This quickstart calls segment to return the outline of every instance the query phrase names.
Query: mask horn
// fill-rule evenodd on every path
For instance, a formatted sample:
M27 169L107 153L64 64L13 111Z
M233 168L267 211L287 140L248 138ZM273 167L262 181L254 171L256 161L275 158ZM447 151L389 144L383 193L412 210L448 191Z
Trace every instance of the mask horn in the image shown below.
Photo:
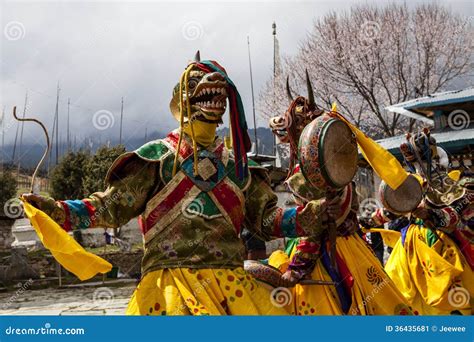
M287 76L286 85L287 96L290 103L293 101L293 97L291 93L291 90L289 84L289 76Z
M306 70L306 79L307 87L308 99L309 107L311 108L315 108L316 106L313 90L312 86L307 69Z
M195 62L199 62L201 61L200 56L200 52L198 49L194 57L194 59Z

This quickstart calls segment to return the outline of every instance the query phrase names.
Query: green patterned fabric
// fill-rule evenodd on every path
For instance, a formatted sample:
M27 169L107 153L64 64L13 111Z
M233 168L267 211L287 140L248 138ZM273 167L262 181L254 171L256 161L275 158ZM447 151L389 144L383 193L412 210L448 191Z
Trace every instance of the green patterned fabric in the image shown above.
M161 162L161 174L162 180L165 184L172 180L172 173L174 162L174 157L175 159L174 152L170 154L166 155ZM178 161L178 163L178 168L180 165Z
M248 162L248 166L251 167L263 167L255 161L251 159L249 159Z
M156 229L152 235L145 236L144 256L142 262L142 274L158 269L180 267L199 268L234 268L243 266L244 246L238 235L238 230L228 217L237 217L229 215L244 214L244 224L252 233L270 239L275 232L275 219L281 209L277 205L277 197L270 187L266 170L256 164L250 168L251 177L240 183L236 177L233 158L230 156L225 170L227 179L237 185L244 200L242 207L234 206L224 217L207 191L200 191L195 199L188 203L184 199L170 210L153 214L162 215L171 212L178 215L163 224L158 223L152 227L145 227L145 231L151 232L151 228ZM125 153L115 161L109 171L107 178L108 188L103 192L96 192L83 201L93 213L87 227L107 227L114 228L122 226L135 217L141 216L141 222L147 224L145 213L150 214L154 207L146 211L148 205L153 202L155 207L161 201L160 196L161 191L170 184L174 155L164 142L158 140L149 143L132 152ZM321 224L321 214L317 202L312 202L299 214L298 219L304 235L312 235L317 233ZM62 225L66 216L62 206L52 204L47 213ZM72 220L72 229L77 228L76 222Z
M238 237L234 227L222 216L208 219L199 215L188 213L183 213L166 226L159 226L160 233L144 245L144 256L142 260L142 274L159 269L183 267L190 268L234 268L243 266L244 246Z
M161 159L169 150L167 146L160 140L156 140L151 142L150 142L142 146L135 151L140 157L146 160L157 161Z
M235 165L234 160L230 159L229 159L225 172L232 182L234 183L241 189L245 188L248 182L248 176L241 180L238 178L234 170L235 170Z
M304 176L301 172L297 172L291 176L287 181L288 186L295 197L309 201L312 200L317 200L321 199L325 197L325 193L320 189L314 187L309 184L306 180Z
M285 253L289 256L290 256L292 251L296 245L298 245L299 242L301 238L299 237L297 238L290 238L286 240Z
M196 197L197 198L193 201L199 203L200 214L205 217L210 218L221 214L219 210L208 194L206 192L202 192ZM193 205L190 205L191 209L192 209Z
M434 244L438 239L437 235L431 230L428 230L427 233L427 245L430 247L434 245Z

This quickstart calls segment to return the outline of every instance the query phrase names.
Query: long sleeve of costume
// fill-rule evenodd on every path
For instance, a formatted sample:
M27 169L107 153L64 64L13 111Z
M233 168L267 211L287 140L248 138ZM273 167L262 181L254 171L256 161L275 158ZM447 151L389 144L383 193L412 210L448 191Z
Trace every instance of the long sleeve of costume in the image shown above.
M266 240L272 237L286 237L309 236L320 235L323 225L322 221L323 205L321 200L310 201L305 205L292 208L282 208L277 206L277 197L271 188L267 179L262 173L252 173L252 180L246 192L246 227Z
M126 164L114 170L115 172L109 176L107 189L103 192L97 192L82 200L73 200L57 201L53 210L50 210L52 218L62 226L67 231L74 229L82 229L98 227L111 228L115 228L127 223L131 219L137 216L144 211L147 201L154 192L159 188L160 182L157 176L158 168L158 163L151 163L136 157L127 160Z

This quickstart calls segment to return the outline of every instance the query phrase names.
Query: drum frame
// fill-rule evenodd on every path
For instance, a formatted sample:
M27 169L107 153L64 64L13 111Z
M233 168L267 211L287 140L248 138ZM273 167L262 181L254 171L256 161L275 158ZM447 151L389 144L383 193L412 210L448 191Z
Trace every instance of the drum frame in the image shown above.
M416 177L411 174L407 177L413 177L416 181L419 186L420 192L419 194L420 196L418 203L415 207L407 211L402 211L395 209L389 205L386 198L385 191L389 191L390 187L386 183L382 181L382 182L379 189L379 196L383 206L385 208L391 212L398 215L404 215L408 214L417 208L419 204L423 199L424 195L423 192L423 188L421 184L416 180ZM401 187L404 184L402 183Z
M340 184L336 183L328 173L324 165L324 144L327 137L327 132L333 122L342 122L350 131L350 128L341 120L325 114L321 117L315 118L319 121L315 124L314 121L305 127L300 137L298 156L301 171L306 179L315 187L322 189L332 188L339 189L347 185L349 183ZM318 136L311 136L312 141L308 142L305 148L302 147L303 140L311 139L308 136L308 130L317 123ZM313 155L317 155L317 158L313 158L312 162L308 165L306 161L308 158L301 158L303 154ZM353 133L351 143L357 144ZM355 168L351 180L355 175L357 168ZM314 170L310 173L306 170L308 169Z

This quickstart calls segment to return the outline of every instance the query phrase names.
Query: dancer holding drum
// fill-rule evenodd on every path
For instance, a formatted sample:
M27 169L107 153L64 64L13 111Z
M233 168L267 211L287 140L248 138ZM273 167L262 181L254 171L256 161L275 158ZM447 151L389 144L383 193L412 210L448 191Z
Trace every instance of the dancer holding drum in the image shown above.
M341 314L362 315L411 314L411 310L406 301L389 278L372 252L358 234L359 225L357 219L358 203L354 185L351 181L357 169L357 143L349 126L334 113L325 113L316 106L310 81L307 74L308 98L299 96L293 100L287 81L287 89L290 105L285 114L271 119L270 126L281 142L290 144L290 171L286 182L298 205L293 211L294 215L309 202L325 206L329 203L338 203L340 210L332 212L314 229L317 233L310 237L299 238L291 242L287 252L290 263L283 277L293 283L306 279L333 281L336 286L308 285L297 284L294 288L294 310L297 315L314 314ZM282 226L297 226L304 223L300 218L296 218L288 212L278 219L283 222Z
M472 314L472 303L474 296L474 277L473 273L474 259L472 243L474 237L472 224L474 191L465 185L465 180L455 181L447 174L448 162L445 151L436 146L436 141L426 129L414 135L407 135L407 142L402 144L400 148L406 163L413 175L407 179L403 185L395 191L391 190L382 182L380 191L385 210L379 207L371 217L379 225L404 214L409 217L411 223L401 230L401 237L395 246L385 268L387 272L413 308L422 314Z
M289 314L284 308L274 304L270 293L243 270L243 245L238 236L244 226L254 234L265 238L286 236L290 237L312 235L327 208L311 201L294 216L302 222L298 227L282 226L274 219L287 211L277 207L277 197L268 184L266 170L246 158L250 145L243 107L238 90L223 67L215 61L201 61L198 53L193 61L188 64L173 91L170 106L171 113L179 122L179 128L169 133L167 137L149 142L135 151L125 153L114 162L107 175L105 192L97 192L84 199L58 201L31 193L22 197L43 234L55 242L55 253L61 256L68 270L77 269L77 253L72 253L68 245L56 239L62 236L70 237L64 231L102 227L115 228L138 216L144 242L144 256L142 262L142 278L128 305L127 315L268 315ZM216 136L216 130L228 105L231 122L233 153L226 148L223 140ZM98 272L88 273L88 279Z

